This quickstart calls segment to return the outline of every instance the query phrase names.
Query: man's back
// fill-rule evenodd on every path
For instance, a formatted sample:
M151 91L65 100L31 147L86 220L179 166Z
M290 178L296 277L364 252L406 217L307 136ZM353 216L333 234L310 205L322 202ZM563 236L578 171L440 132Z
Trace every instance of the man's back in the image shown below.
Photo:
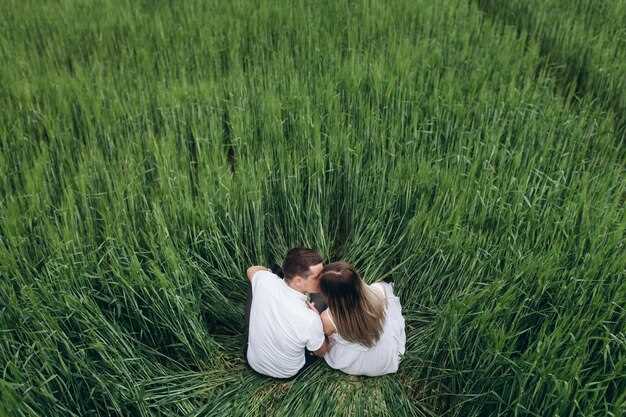
M257 372L278 378L286 378L295 375L305 362L304 348L314 351L321 347L324 341L324 335L321 321L318 315L306 306L306 295L288 286L284 280L268 271L257 271L252 278L252 303L250 313L250 321L247 356L250 366Z

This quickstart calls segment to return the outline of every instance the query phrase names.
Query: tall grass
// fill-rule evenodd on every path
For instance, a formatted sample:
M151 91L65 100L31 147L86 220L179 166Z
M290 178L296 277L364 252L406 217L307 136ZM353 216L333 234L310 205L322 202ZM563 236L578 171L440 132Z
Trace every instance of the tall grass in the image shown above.
M545 33L527 25L503 25L476 3L457 0L378 2L253 2L7 1L0 4L0 107L0 286L0 413L18 416L188 415L489 416L617 416L626 413L626 323L625 180L621 116L589 89L563 95L575 86L545 63ZM302 244L319 248L327 260L344 259L355 263L369 281L392 275L407 318L408 349L398 374L376 379L348 377L318 364L290 383L267 379L248 372L240 358L247 265L279 261L289 247ZM590 65L615 65L602 76L619 87L619 49L613 62L605 42L588 44ZM554 8L572 21L596 21L594 9L569 10L563 2ZM618 21L592 26L600 38L620 26ZM588 28L574 24L574 39L584 39ZM569 43L560 42L564 54L576 54Z
M588 96L596 99L595 105L613 113L618 124L617 138L622 144L626 143L626 88L624 77L626 70L626 3L618 1L574 0L520 1L478 0L477 3L486 14L496 20L515 27L520 31L528 31L539 44L542 56L543 66L559 80L559 89L565 96L577 98Z

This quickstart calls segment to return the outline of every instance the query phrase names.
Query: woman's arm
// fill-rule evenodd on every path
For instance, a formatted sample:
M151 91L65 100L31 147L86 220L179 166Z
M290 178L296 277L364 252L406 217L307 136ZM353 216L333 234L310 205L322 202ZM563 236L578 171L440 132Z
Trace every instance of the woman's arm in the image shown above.
M328 336L335 332L336 330L331 320L330 315L329 309L327 309L321 313L321 318L323 326L323 330L325 335Z

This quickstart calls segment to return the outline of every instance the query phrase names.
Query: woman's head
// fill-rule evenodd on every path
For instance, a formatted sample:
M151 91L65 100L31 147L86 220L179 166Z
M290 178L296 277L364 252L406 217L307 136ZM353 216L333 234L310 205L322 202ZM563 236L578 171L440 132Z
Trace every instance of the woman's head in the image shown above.
M338 261L325 266L320 276L320 290L327 299L329 309L332 314L338 333L346 340L358 343L368 347L373 346L378 340L382 331L385 315L385 303L383 298L374 292L365 284L356 270L348 262Z

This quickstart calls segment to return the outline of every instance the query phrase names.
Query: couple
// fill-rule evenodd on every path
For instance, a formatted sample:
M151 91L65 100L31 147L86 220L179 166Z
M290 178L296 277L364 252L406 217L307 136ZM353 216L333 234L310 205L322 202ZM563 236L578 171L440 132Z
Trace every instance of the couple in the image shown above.
M348 262L335 262L324 266L322 258L317 251L305 248L295 248L288 251L281 273L276 274L263 266L252 266L247 269L247 276L250 283L246 308L246 317L248 336L244 349L245 362L255 371L261 374L277 378L290 378L302 371L318 357L323 357L329 366L352 375L377 376L396 372L401 358L405 350L405 328L399 300L393 293L393 285L385 282L377 282L368 286Z

